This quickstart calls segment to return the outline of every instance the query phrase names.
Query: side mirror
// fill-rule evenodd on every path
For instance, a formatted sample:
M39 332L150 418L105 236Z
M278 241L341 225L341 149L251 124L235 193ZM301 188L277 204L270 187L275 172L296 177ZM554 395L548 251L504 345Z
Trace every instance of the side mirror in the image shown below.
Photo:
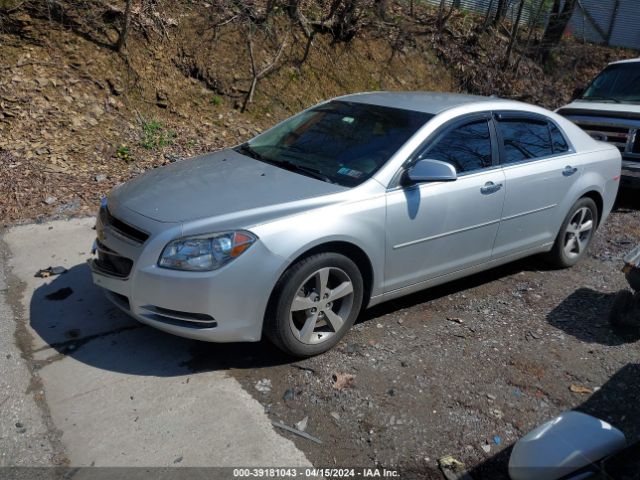
M579 412L569 411L538 427L515 443L509 461L509 475L512 480L536 480L559 479L589 466L626 447L626 440L624 434L606 422Z
M583 87L578 87L576 88L575 88L572 95L572 99L575 99L581 98L585 91L585 88Z
M409 184L412 184L428 182L451 181L455 181L457 178L457 174L455 168L449 163L437 160L427 159L420 160L406 172L405 177Z

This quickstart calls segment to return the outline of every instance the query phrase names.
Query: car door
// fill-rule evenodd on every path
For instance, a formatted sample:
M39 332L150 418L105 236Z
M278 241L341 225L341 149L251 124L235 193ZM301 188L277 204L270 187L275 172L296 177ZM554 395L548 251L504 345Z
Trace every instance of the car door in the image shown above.
M567 193L582 173L569 154L573 153L565 137L552 120L540 115L510 112L503 112L495 114L495 121L500 150L501 163L506 182L506 193L502 218L493 253L494 258L518 253L552 243L557 235L557 227L558 209Z
M448 162L456 168L458 179L450 182L435 182L392 188L387 193L387 253L385 271L385 291L388 292L482 263L489 261L499 224L505 194L504 183L504 174L498 164L498 154L490 114L483 114L466 117L448 124L433 135L409 162L408 166L420 159L430 159Z

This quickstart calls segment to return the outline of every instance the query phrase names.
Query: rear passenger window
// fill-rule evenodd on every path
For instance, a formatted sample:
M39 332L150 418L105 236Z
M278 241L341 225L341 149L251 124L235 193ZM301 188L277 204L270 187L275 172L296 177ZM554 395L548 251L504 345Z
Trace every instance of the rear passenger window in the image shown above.
M492 165L492 154L491 137L487 119L454 128L445 133L423 152L420 157L448 162L453 165L458 173L467 172L481 169Z
M524 119L507 119L496 122L503 138L505 155L504 163L513 163L553 155L553 150L548 122Z
M558 154L559 153L564 153L569 151L569 147L567 142L563 135L558 128L554 124L550 123L550 129L552 138L553 148L554 153Z

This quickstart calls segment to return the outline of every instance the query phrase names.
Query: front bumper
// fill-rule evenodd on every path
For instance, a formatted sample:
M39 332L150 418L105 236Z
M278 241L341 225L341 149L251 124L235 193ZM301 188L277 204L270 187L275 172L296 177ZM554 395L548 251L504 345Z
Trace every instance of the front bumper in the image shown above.
M136 244L118 234L116 230L98 219L96 227L100 244L112 252L119 253L134 261L130 271L125 277L109 274L95 258L89 262L94 283L105 289L107 298L124 311L142 323L179 336L214 342L259 341L261 337L263 318L272 289L284 266L284 260L270 251L259 241L233 262L217 270L209 272L186 272L157 267L157 261L160 253L168 241L179 236L179 231L169 227L161 233L151 234L149 239L142 244Z
M629 186L640 187L640 161L631 161L623 159L622 163L621 182L622 185Z

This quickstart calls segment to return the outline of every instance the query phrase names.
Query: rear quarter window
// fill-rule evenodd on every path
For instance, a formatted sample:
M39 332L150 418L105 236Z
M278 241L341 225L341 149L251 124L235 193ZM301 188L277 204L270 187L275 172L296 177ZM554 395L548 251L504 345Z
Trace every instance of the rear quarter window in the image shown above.
M567 142L564 136L560 131L557 126L550 122L550 129L553 147L553 151L555 154L564 153L569 151L569 147Z
M542 120L524 119L500 119L497 123L503 141L504 153L503 163L509 164L554 155L554 150L552 143L551 134L548 123Z

